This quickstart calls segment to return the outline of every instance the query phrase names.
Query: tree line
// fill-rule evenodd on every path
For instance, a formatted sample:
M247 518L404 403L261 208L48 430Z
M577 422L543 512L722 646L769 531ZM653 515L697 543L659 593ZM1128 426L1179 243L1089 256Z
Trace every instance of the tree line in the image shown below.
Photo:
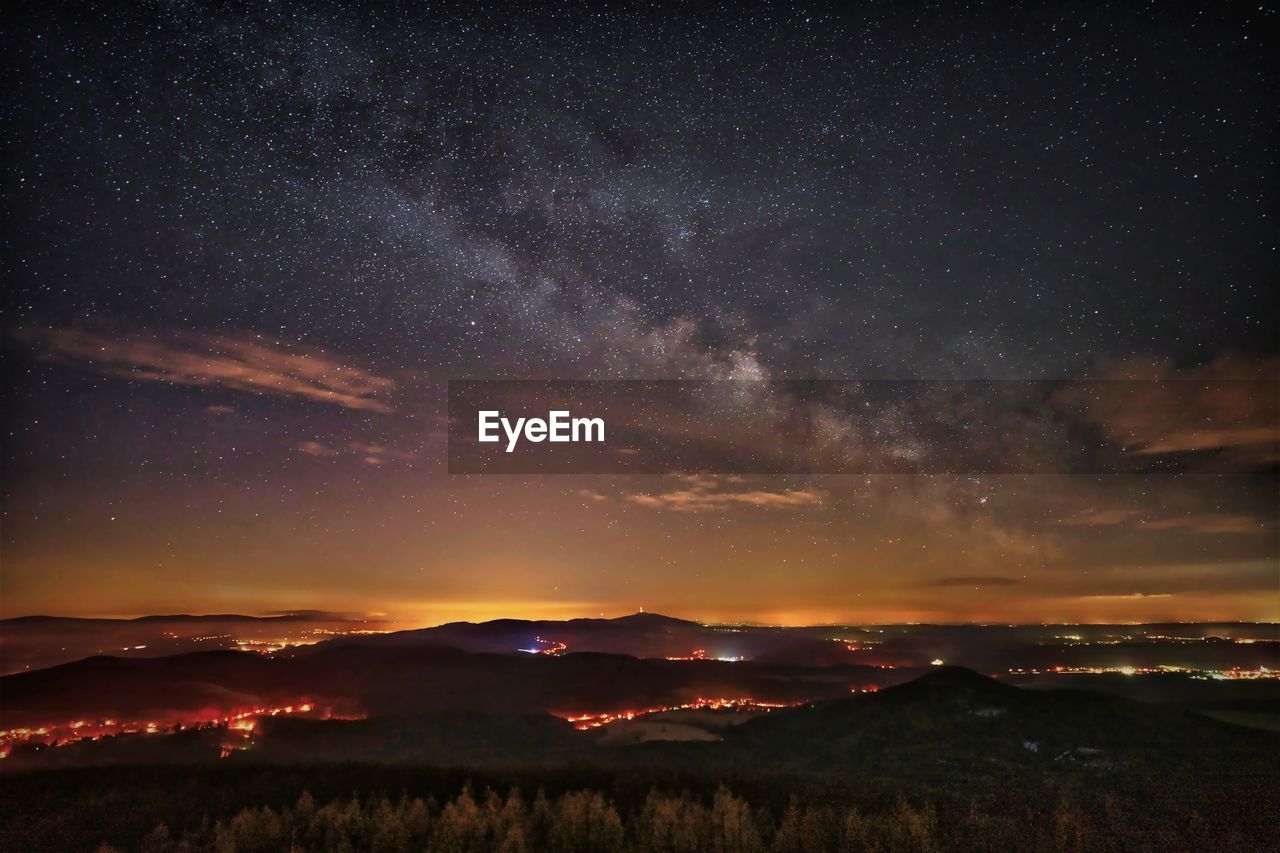
M516 788L502 795L490 789L477 794L468 786L443 803L432 797L338 797L322 804L306 792L293 805L246 807L228 819L204 819L181 833L159 823L135 848L144 853L266 853L275 851L333 853L421 851L531 853L613 853L619 851L714 851L718 853L807 853L825 851L1053 850L1068 851L1151 848L1248 849L1242 838L1223 837L1217 828L1200 838L1193 827L1169 827L1168 837L1129 838L1116 813L1088 808L1066 795L1039 815L993 814L975 807L941 815L933 803L898 798L887 809L861 810L858 805L803 801L795 796L783 810L754 806L722 786L709 798L651 790L637 809L620 808L609 796L593 790L572 790L549 798L541 789L529 800ZM125 853L104 842L97 853Z

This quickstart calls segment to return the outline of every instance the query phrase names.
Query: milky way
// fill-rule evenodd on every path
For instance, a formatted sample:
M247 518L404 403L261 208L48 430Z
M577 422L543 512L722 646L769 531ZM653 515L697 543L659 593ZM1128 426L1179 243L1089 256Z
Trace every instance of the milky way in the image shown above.
M1197 451L1247 459L1243 475L1146 480L953 478L462 480L443 473L442 390L447 378L1133 378L1276 380L1274 9L1254 4L877 5L841 14L816 7L619 11L588 5L537 11L474 6L372 10L345 4L279 2L245 12L166 2L127 8L69 4L7 13L5 352L4 616L42 610L117 613L176 608L362 607L407 615L561 614L659 605L687 615L986 618L1171 617L1276 617L1275 424L1254 424ZM1101 428L1115 439L1134 422L1157 447L1180 404L1162 396L1142 420L1113 411ZM947 577L1006 578L980 597L951 596Z

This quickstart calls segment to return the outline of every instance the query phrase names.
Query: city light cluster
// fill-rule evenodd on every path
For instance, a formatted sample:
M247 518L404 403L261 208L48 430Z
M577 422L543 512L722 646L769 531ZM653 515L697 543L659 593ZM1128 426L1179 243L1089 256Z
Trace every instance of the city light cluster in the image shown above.
M1264 666L1253 669L1248 669L1237 667L1225 670L1206 670L1174 665L1144 666L1122 666L1091 667L1087 666L1057 666L1045 669L1025 668L1012 668L1008 670L1009 674L1017 675L1066 674L1072 675L1081 674L1097 675L1106 674L1116 674L1128 676L1179 673L1198 679L1227 680L1256 680L1280 678L1280 671Z
M222 728L246 738L256 730L258 722L263 718L284 715L305 715L312 719L350 718L337 716L328 708L321 709L308 700L285 705L255 707L212 718L157 721L125 721L113 719L83 720L32 727L18 727L0 731L0 759L8 758L18 744L35 744L43 746L58 747L122 735L172 733L183 731Z
M516 650L518 651L530 654L540 654L556 656L564 654L567 650L568 646L563 642L548 640L538 636L533 639L537 645L532 648L521 648Z
M801 705L805 702L768 702L746 697L722 698L699 698L687 704L654 707L645 709L577 714L556 714L571 723L578 729L583 731L601 727L617 722L633 720L648 715L685 710L712 710L757 711L767 712L776 709Z
M315 645L329 638L362 635L375 635L389 633L385 630L363 629L338 630L314 628L305 630L301 635L293 635L275 639L235 639L233 643L237 650L268 654L295 647Z

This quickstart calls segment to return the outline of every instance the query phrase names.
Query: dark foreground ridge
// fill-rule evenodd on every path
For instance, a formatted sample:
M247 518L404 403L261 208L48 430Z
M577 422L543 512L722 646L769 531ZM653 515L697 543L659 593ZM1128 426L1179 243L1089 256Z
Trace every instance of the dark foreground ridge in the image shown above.
M834 629L714 627L644 612L619 619L458 623L417 631L343 637L268 654L223 650L144 657L100 655L0 679L0 729L28 728L45 734L10 740L0 767L0 850L114 849L160 853L238 850L680 850L1267 849L1276 824L1280 735L1219 722L1195 709L1233 720L1270 719L1274 682L1197 679L1186 673L1052 680L1035 690L964 667L927 665L930 658L960 658L976 626L896 629L835 640ZM1265 655L1266 645L1205 641L1196 652ZM1014 637L1039 655L1045 628ZM897 663L856 663L867 655L889 655Z
M87 744L79 758L112 766L0 773L0 850L95 849L104 841L121 851L304 850L800 850L1143 849L1157 839L1165 849L1267 849L1279 807L1278 736L1221 724L1192 713L1083 692L1022 690L962 668L947 667L887 689L736 718L733 712L675 712L625 726L701 726L708 739L664 742L619 739L607 728L581 732L554 715L445 711L353 720L266 719L250 748L214 759L216 739L201 731Z

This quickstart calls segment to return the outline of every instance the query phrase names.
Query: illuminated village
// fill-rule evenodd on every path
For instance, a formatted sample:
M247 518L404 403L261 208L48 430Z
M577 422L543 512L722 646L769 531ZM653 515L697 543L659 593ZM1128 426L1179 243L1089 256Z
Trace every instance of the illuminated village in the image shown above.
M189 715L179 720L161 720L131 721L111 719L73 721L64 723L0 730L0 759L8 758L19 744L55 748L83 742L132 735L172 734L185 731L223 729L227 735L221 748L221 756L226 757L236 750L248 748L262 718L282 716L294 716L317 720L342 719L360 719L363 715L336 712L330 707L321 707L310 701L303 700L293 704L257 707L208 718L193 718Z
M645 716L676 711L701 710L747 712L768 712L779 708L796 707L807 703L802 702L786 703L766 702L746 697L735 698L699 698L689 703L634 710L556 715L574 724L575 728L583 731L602 727L617 722L635 720Z
M220 742L222 757L250 747L261 720L268 717L290 716L316 720L363 718L348 707L341 713L308 697L293 702L236 709L219 709L151 719L86 718L0 729L0 759L9 758L17 747L53 748L108 738L219 729L225 733ZM1280 679L1280 668L1264 665L1236 665L1218 669L1181 664L1124 663L1095 665L1065 663L1050 666L1040 665L1001 667L1002 672L988 672L994 678L1021 678L1039 676L1151 676L1174 675L1196 680L1225 681L1264 681ZM741 695L728 695L644 707L614 708L552 712L582 731L675 711L720 711L744 713L766 713L775 709L806 704L811 698L782 702ZM389 632L364 628L345 630L313 627L273 638L236 636L223 633L183 637L168 631L165 639L194 641L270 656L293 656L292 650L341 636L385 634ZM1055 633L1041 641L1042 645L1060 644L1063 649L1086 646L1117 646L1123 643L1172 643L1179 646L1216 642L1238 645L1275 645L1276 641L1254 637L1204 637L1121 631L1087 637L1084 633ZM885 628L865 629L877 638L827 637L827 641L858 657L857 666L885 671L890 684L896 681L888 673L946 665L942 657L925 658L914 664L889 664L878 654ZM654 654L654 658L673 662L708 663L750 660L725 648L694 647L686 653ZM538 633L529 644L512 650L531 655L558 657L571 653L569 641ZM856 684L847 688L853 694L877 692L884 681L879 684ZM702 626L708 630L736 634L745 631L740 627ZM147 652L147 645L135 644L124 651Z
M1007 671L1011 675L1039 675L1043 674L1066 675L1122 675L1127 676L1169 674L1182 674L1198 680L1257 680L1280 679L1280 671L1264 666L1253 669L1247 669L1236 667L1225 670L1201 670L1182 666L1163 665L1154 667L1144 666L1112 666L1108 667L1058 666L1044 669L1026 668L1012 668Z

